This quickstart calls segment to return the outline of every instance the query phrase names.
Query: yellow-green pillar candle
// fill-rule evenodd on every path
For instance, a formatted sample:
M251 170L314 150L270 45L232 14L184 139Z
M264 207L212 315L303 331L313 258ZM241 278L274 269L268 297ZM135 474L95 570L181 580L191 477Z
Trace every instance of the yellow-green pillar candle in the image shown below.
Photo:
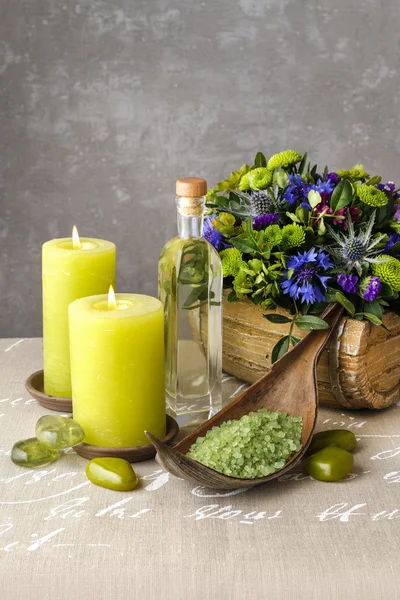
M163 305L156 299L145 295L129 294L114 295L94 296L77 300L69 306L69 318L73 416L86 432L85 443L106 447L127 447L144 445L150 443L143 431L148 430L160 439L166 435L166 420L164 366L164 328Z
M75 229L73 238L54 239L45 243L42 249L43 320L44 368L44 390L46 394L71 398L70 354L69 350L68 309L69 304L78 298L107 292L110 285L115 285L115 275L116 249L114 244L108 241L91 238L79 238Z

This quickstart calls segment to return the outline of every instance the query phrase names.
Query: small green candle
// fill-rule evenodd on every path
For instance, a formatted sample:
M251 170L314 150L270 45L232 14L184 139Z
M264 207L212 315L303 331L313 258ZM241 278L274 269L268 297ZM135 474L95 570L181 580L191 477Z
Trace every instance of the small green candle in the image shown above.
M71 397L71 385L68 326L68 307L70 303L79 298L96 294L106 293L111 285L115 285L115 273L116 249L114 244L105 240L90 238L79 238L75 227L73 237L52 240L45 243L42 250L43 317L44 371L44 390L46 394L64 397Z

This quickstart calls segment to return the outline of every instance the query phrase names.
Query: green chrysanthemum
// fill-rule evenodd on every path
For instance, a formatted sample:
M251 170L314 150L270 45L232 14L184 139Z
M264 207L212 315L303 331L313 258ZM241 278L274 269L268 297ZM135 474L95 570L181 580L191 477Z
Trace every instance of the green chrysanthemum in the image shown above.
M255 191L264 189L272 183L273 175L272 171L265 167L259 167L254 169L243 175L240 181L239 186L239 190L244 191L251 189Z
M278 224L274 224L267 227L264 232L264 240L267 245L271 248L278 245L282 242L282 231Z
M267 165L267 169L274 170L280 167L286 168L294 165L302 160L302 155L296 151L292 150L287 150L274 155L269 159Z
M386 262L382 262L377 264L373 264L372 267L373 274L378 277L379 277L382 282L390 285L395 292L400 292L400 261L397 259L388 255L382 255L378 258L383 260L387 259Z
M338 175L340 179L346 179L350 180L357 181L365 179L369 179L369 175L365 172L362 164L358 164L347 170L342 169L338 170Z
M283 227L282 232L282 242L283 246L287 249L301 246L305 241L305 233L302 227L296 224L290 224Z
M374 207L382 207L388 203L388 198L386 194L382 191L373 186L364 184L357 188L357 194L361 202L369 206Z
M222 264L223 275L224 277L231 276L236 277L240 271L243 267L247 267L247 264L243 261L241 252L235 248L228 248L220 252L220 256Z

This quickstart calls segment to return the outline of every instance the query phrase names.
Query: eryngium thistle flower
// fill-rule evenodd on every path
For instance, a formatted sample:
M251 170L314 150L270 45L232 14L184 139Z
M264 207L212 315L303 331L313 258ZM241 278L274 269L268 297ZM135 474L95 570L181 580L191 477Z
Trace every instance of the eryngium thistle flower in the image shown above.
M265 215L271 212L274 207L273 201L269 195L262 191L258 191L253 193L249 196L250 206L251 212L253 217Z
M329 249L330 253L335 256L339 264L348 272L351 272L354 268L361 277L362 273L362 266L366 263L378 263L382 262L381 257L377 258L379 251L376 247L386 234L381 234L372 239L372 230L375 220L375 212L374 210L367 225L356 234L349 212L347 216L347 226L348 228L346 232L337 232L328 226L329 233L336 241L338 246Z
M305 235L304 231L302 227L296 224L290 224L283 227L282 232L282 242L283 246L287 249L301 246L305 240Z
M239 183L239 190L244 191L251 189L254 190L259 190L267 188L272 183L273 177L273 172L269 169L265 167L259 167L250 171L244 175L241 179Z
M269 159L267 165L267 169L274 170L280 167L286 168L294 165L302 160L302 155L296 151L292 150L287 150L274 155Z
M234 277L238 274L242 267L247 267L246 263L242 260L242 253L238 249L234 248L230 248L221 251L220 256L222 264L223 273L223 277L232 276Z
M374 207L380 207L386 205L388 202L388 198L386 194L382 191L373 186L362 184L357 190L357 194L361 202L369 206Z
M380 278L383 283L390 285L395 292L400 292L400 261L397 259L388 255L380 255L381 263L372 265L372 270L374 275Z
M369 179L369 175L365 172L362 164L358 164L348 170L343 170L345 169L338 170L338 177L341 179L347 179L357 181L365 179Z
M250 190L246 192L236 190L235 193L241 206L241 211L236 211L230 208L229 212L243 218L248 216L257 217L267 214L274 214L277 210L277 205L266 191L252 191Z

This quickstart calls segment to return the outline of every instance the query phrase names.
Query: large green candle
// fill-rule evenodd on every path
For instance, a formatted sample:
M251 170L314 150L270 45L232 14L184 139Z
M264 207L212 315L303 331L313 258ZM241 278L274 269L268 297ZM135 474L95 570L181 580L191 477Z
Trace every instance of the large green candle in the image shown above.
M163 307L160 301L149 296L132 294L117 294L117 297L102 295L77 300L69 306L69 318L73 416L86 432L85 442L97 446L120 447L138 446L150 443L143 431L148 430L160 439L166 434L166 416L164 370L164 324Z
M98 239L86 238L79 239L76 232L74 238L55 239L45 243L42 250L43 313L44 373L44 389L46 394L64 397L71 397L71 383L68 326L68 307L71 302L79 298L91 295L104 293L108 291L110 284L115 285L115 271L116 251L114 243Z

